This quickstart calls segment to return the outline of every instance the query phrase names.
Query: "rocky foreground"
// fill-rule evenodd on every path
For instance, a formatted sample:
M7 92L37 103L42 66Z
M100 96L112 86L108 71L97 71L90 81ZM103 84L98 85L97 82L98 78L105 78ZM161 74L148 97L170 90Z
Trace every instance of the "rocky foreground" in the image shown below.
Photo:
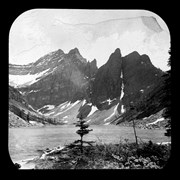
M138 146L134 143L130 143L126 140L118 144L96 144L92 146L87 146L83 148L83 153L81 154L80 150L73 145L73 143L62 147L61 146L50 149L42 150L42 154L38 157L34 158L35 159L25 161L21 161L21 164L16 163L17 168L22 169L162 169L168 162L169 156L170 158L171 143L167 143L155 144L150 141L147 143L142 143L138 144Z

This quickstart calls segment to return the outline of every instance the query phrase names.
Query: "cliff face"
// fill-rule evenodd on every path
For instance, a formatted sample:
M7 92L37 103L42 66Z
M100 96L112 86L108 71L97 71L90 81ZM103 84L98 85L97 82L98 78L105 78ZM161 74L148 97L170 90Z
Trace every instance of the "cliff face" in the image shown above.
M112 53L108 60L106 64L99 68L95 76L95 78L93 82L92 94L91 99L93 104L100 107L102 102L108 99L112 99L111 100L120 96L121 89L122 83L122 79L120 78L122 69L122 59L120 51L120 49L116 49L114 53Z
M132 53L124 57L123 58L122 69L124 88L124 95L122 100L126 107L127 106L128 106L130 102L134 102L139 99L142 95L144 96L151 91L161 78L163 74L163 72L159 69L153 66L148 56L146 55L141 55L140 56L138 52L132 52Z
M146 55L141 55L137 52L133 52L125 57L122 57L119 49L116 49L114 53L110 57L106 64L99 68L96 74L95 79L93 82L92 101L92 103L99 107L103 107L102 102L108 99L112 100L114 99L119 100L119 103L125 105L123 106L128 106L130 102L134 102L143 95L147 93L156 85L158 81L161 77L163 73L161 70L153 66L148 56ZM118 110L120 110L120 106L118 106Z
M146 106L146 99L150 99L150 97L154 95L154 92L159 95L159 90L162 91L161 89L155 90L163 80L162 76L164 72L154 66L147 55L141 55L137 52L133 52L124 57L121 56L120 49L116 49L114 53L111 54L106 64L99 68L92 82L92 86L90 96L90 101L83 105L80 110L79 114L83 114L87 111L88 113L92 111L96 108L99 110L89 118L88 116L87 120L94 124L99 124L103 123L107 124L112 123L118 123L124 120L128 120L132 119L130 107L132 105L137 105L141 100L142 106ZM164 106L156 103L159 99L154 98L150 103L152 105L150 110L144 110L147 108L140 108L138 114L141 110L141 114L140 118L142 118L162 110ZM158 111L150 111L155 108ZM90 105L92 107L89 109Z

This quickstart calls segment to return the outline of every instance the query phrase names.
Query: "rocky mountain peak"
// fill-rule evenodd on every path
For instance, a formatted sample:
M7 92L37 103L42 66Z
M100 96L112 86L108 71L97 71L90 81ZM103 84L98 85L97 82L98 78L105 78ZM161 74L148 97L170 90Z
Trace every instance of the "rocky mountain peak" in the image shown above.
M115 51L111 54L110 58L111 56L116 57L121 57L121 50L119 48L115 49Z
M137 51L133 51L133 52L129 54L126 56L124 57L128 57L132 59L136 59L140 57L140 55Z
M115 65L115 67L118 62L118 64L121 62L119 62L122 56L121 57L121 52L119 48L117 48L110 56L108 62L107 60L107 64L108 66Z
M144 54L141 56L141 60L146 63L151 64L152 64L152 63L148 55Z
M114 53L121 54L121 51L118 47L114 52Z
M117 48L110 56L106 64L105 64L99 68L96 74L95 81L93 82L92 101L93 103L97 105L101 102L108 98L112 99L116 97L120 94L121 89L121 85L122 81L120 78L122 66L122 60L121 53L119 48Z
M83 63L87 63L87 60L84 58L83 58L78 49L79 48L73 48L75 49L71 49L68 53L66 57L69 59L74 60L79 60Z
M75 48L70 50L68 53L69 55L74 54L80 54L79 50L77 50L79 49L75 47Z
M94 60L90 62L91 66L96 67L97 67L97 60L95 58Z
M64 54L64 51L60 49L59 50L58 48L57 53L62 54Z

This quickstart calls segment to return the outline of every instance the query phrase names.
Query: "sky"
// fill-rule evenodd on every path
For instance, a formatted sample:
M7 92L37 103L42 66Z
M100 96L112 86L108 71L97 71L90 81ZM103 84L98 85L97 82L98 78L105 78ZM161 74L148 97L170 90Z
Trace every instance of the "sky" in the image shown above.
M111 53L115 51L116 48L120 48L122 56L124 56L133 51L137 51L141 54L147 54L150 58L154 66L155 66L165 71L169 69L167 66L167 61L170 56L169 52L170 48L170 32L165 22L161 18L161 17L154 13L146 10L95 10L63 9L33 9L20 14L14 21L9 32L9 63L14 64L26 64L37 61L41 57L50 52L60 49L67 53L72 49L76 47L78 48L82 56L89 61L96 59L98 67L99 67L106 63Z

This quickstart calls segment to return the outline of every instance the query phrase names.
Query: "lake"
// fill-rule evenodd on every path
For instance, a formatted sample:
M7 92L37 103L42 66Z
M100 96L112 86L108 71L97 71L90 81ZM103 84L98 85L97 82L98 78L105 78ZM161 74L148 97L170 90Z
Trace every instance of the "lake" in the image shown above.
M60 126L56 126L34 127L10 128L9 131L9 140L8 144L9 148L9 153L12 161L15 162L25 159L32 158L39 155L38 150L40 150L48 148L52 148L58 146L62 146L71 142L75 140L79 139L79 135L75 134L78 128L73 125L62 125ZM92 125L88 128L93 130L89 134L84 136L84 140L91 140L99 142L108 143L118 143L120 140L129 139L129 142L135 142L133 127L124 127L112 125ZM137 136L143 141L147 141L151 140L153 142L168 142L171 140L164 135L165 130L136 129L137 131Z

